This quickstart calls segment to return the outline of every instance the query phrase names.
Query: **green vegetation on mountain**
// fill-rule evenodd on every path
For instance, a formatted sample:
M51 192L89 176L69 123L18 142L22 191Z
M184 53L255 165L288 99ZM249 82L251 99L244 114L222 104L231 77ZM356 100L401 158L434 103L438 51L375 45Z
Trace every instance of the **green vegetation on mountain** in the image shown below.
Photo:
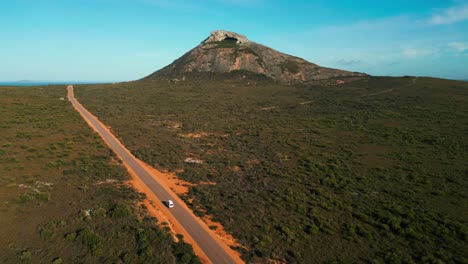
M210 214L247 247L241 251L245 260L253 262L277 259L290 263L355 262L394 263L467 263L468 213L467 199L468 181L468 83L426 78L369 78L340 85L318 84L287 86L266 80L222 75L205 74L182 81L151 80L105 85L80 85L75 88L76 97L108 126L137 157L161 169L184 170L177 176L190 182L213 181L218 184L194 186L184 198L198 215ZM204 160L202 164L184 163L187 157Z
M143 199L142 195L133 190L125 181L129 179L127 172L101 140L88 126L67 100L62 100L66 95L66 86L49 86L45 87L0 87L0 255L0 263L176 263L199 263L189 245L182 243L174 243L167 232L155 226L156 220L148 215L144 208L137 207L137 203Z
M236 43L238 41L235 39L228 39L230 38L220 41L216 41L206 43L208 44L213 44L216 46L212 48L237 48L241 47Z

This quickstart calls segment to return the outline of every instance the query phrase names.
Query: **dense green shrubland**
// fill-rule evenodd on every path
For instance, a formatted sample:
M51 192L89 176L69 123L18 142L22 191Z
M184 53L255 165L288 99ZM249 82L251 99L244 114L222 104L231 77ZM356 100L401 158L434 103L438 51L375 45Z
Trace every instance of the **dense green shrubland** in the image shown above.
M116 158L67 101L61 100L66 94L66 87L0 87L0 244L0 263L7 263L198 263L191 248L183 243L174 243L167 232L155 226L156 219L149 217L145 210L135 206L144 197L124 183L129 178L124 168L118 163Z
M80 86L76 88L77 97L86 107L107 124L136 156L157 167L174 171L184 169L178 176L190 182L213 181L218 185L203 185L192 187L185 199L194 198L192 207L200 216L206 212L222 223L249 250L239 249L247 261L279 259L292 263L347 262L407 263L436 262L462 263L467 261L468 210L466 200L468 161L468 87L466 83L426 78L371 78L338 86L321 84L285 86L261 78L205 74L197 77L189 76L186 81L151 80L110 85ZM188 164L183 162L188 156L204 160L204 164ZM183 134L204 132L209 135L199 138L186 138Z

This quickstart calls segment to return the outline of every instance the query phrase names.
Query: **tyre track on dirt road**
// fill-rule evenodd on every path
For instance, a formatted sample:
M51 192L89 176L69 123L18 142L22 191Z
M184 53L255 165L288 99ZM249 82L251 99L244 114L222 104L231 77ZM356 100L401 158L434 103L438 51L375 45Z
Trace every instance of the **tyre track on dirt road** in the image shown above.
M392 88L382 91L369 94L363 95L360 97L365 97L374 96L386 93L391 92L397 89L401 89L409 87L415 84L416 83L418 78L416 77L411 80L412 82L403 86L395 88Z

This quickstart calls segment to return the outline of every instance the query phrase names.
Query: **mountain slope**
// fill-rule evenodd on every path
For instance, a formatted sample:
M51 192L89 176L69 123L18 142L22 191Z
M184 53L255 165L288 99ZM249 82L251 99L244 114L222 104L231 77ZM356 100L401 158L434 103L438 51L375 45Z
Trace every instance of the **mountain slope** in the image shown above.
M146 78L174 77L193 72L203 72L224 73L239 70L244 70L259 74L262 74L277 81L288 83L295 82L306 82L333 78L354 77L363 77L367 74L358 73L335 69L326 68L309 62L303 59L282 53L260 44L250 41L246 37L233 32L219 30L212 32L210 36L199 45L166 67L152 74Z

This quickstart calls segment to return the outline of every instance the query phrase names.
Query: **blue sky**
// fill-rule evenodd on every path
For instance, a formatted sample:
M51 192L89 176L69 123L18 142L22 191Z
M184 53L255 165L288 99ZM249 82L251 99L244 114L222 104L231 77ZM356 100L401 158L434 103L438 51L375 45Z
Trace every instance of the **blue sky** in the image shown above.
M225 29L246 35L251 40L324 66L364 72L375 75L407 75L430 76L457 79L468 79L468 0L396 0L388 1L362 0L358 1L342 0L289 1L284 0L24 0L3 0L0 4L0 81L33 80L62 81L121 81L141 78L170 63L201 42L215 29Z

